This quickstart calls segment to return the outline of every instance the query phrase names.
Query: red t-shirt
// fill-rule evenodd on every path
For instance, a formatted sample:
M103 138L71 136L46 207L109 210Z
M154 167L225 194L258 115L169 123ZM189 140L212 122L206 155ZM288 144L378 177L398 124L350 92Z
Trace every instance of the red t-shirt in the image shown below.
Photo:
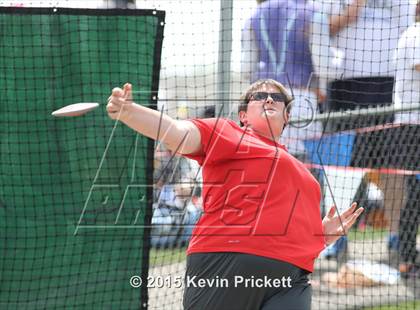
M241 127L230 119L195 119L191 121L200 129L202 149L199 153L186 156L197 161L202 166L203 184L203 206L204 212L194 229L187 253L220 252L238 252L257 255L285 261L312 272L314 261L325 246L320 210L320 187L317 181L303 164L288 153L284 146Z

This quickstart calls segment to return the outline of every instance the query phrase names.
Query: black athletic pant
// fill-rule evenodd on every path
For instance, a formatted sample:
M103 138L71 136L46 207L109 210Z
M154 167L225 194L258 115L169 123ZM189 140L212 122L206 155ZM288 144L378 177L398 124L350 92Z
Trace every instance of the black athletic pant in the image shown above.
M399 231L400 242L399 249L402 260L406 263L415 263L417 258L416 241L417 233L420 222L420 177L415 175L406 177L406 191L407 195L405 205L401 211ZM420 126L412 125L408 127L409 131L404 134L404 137L399 138L405 140L399 149L400 156L404 162L403 168L410 170L420 171Z
M362 78L352 78L334 81L329 84L327 106L327 110L332 112L346 110L350 110L380 106L391 105L393 92L394 77L364 77ZM359 128L388 123L393 122L393 113L385 115L377 116L361 116L347 120L330 120L323 125L326 127L326 132L334 132Z
M255 255L228 252L226 253L202 253L192 254L187 257L187 267L185 279L185 287L183 305L185 310L247 310L256 310L260 309L267 310L311 310L311 303L312 291L311 286L308 282L308 276L309 272L288 263Z
M400 237L400 253L402 260L406 263L415 263L417 258L416 241L417 233L420 221L420 180L415 176L410 176L407 180L407 201L404 207L401 212L399 233Z

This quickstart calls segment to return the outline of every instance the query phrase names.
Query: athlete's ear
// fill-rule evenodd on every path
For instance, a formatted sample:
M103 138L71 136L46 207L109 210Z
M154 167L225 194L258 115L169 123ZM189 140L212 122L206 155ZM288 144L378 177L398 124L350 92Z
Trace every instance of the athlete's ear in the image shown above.
M290 118L290 111L287 110L285 114L284 113L285 117L285 125L288 125Z
M289 122L290 118L290 110L288 110L287 107L284 111L283 116L284 114L284 119L283 132L284 130L287 126Z
M287 126L290 120L290 116L292 107L292 102L289 102L285 107L283 114L285 123L285 124L284 128L285 127Z
M243 124L245 126L246 126L248 122L247 119L247 112L245 111L240 111L239 114L239 119L242 125Z

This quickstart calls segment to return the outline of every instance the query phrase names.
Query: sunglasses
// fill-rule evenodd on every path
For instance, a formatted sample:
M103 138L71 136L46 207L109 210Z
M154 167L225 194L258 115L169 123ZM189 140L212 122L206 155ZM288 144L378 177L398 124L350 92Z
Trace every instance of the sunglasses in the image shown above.
M282 93L274 93L260 92L256 92L251 95L251 99L258 101L266 101L269 95L273 100L275 102L283 102L288 105L289 101L287 97L287 96Z

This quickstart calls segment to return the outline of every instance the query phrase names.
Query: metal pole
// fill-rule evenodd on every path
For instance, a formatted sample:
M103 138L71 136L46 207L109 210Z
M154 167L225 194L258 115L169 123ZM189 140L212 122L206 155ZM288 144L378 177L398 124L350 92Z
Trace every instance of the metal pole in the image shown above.
M217 93L216 116L220 115L225 117L229 115L230 106L230 88L231 66L232 40L232 30L233 8L233 0L220 0L220 19L218 61L217 84Z
M316 116L309 118L302 119L296 120L292 120L288 123L291 124L308 123L318 121L337 120L353 118L358 118L361 116L368 116L381 115L391 113L404 112L415 111L420 110L420 104L415 103L413 104L406 104L402 107L397 109L392 105L382 107L380 106L368 108L364 108L352 110L346 110L334 112L326 113Z

